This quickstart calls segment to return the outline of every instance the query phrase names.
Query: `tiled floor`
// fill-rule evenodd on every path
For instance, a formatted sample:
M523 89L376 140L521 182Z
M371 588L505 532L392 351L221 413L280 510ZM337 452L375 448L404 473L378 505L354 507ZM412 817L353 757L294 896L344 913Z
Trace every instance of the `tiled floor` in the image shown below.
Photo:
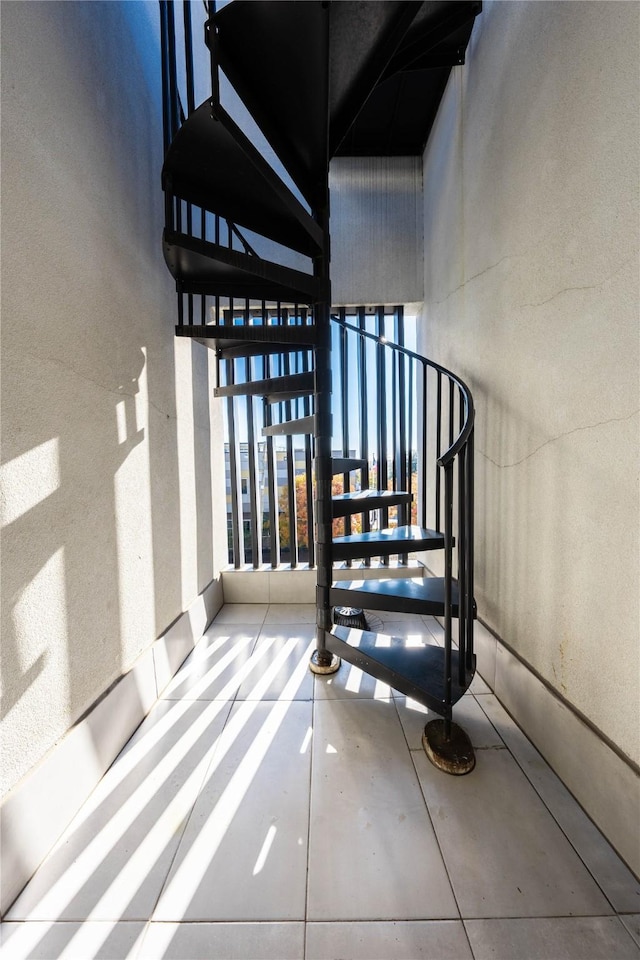
M182 960L329 960L441 960L470 958L608 960L640 957L640 887L479 678L455 711L477 750L477 767L468 777L450 777L431 766L420 746L426 711L345 663L333 677L313 678L307 666L314 639L314 609L303 605L226 605L2 924L2 958L178 958ZM384 621L384 630L414 645L439 642L441 630L430 618L408 617Z

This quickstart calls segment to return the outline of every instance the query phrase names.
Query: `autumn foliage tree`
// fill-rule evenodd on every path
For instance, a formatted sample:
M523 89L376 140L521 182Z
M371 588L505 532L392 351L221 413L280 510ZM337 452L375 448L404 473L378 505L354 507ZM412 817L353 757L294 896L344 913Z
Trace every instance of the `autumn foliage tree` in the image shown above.
M307 478L305 473L301 473L294 478L298 545L299 549L308 549L309 544L308 539L309 528L308 523ZM279 531L281 547L286 547L290 546L290 526L288 489L284 486L279 493ZM344 492L343 475L337 475L332 478L332 495L338 495ZM333 520L333 536L339 536L344 535L345 527L344 517ZM351 533L359 533L362 529L362 519L361 514L351 517Z

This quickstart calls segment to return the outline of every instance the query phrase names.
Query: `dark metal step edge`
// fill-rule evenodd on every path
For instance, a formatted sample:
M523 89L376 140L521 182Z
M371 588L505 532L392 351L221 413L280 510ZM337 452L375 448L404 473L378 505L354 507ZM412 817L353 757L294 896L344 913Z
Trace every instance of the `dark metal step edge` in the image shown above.
M335 475L347 473L352 471L366 468L368 462L364 459L350 458L332 458L332 474Z
M210 99L201 104L186 120L174 139L166 156L162 174L163 189L169 189L177 196L249 228L308 256L316 255L324 249L324 237L319 225L268 163L260 152L220 104L215 105L215 119L211 114ZM267 222L246 222L244 217L237 218L235 211L220 205L219 196L211 197L212 184L220 193L220 186L213 181L208 182L206 176L195 185L182 157L199 153L205 170L207 153L216 147L216 124L220 124L233 144L244 156L255 173L260 190L268 190L282 210L298 226L294 236L281 223L281 229L269 231Z
M348 627L336 626L326 636L327 649L398 691L442 715L446 715L444 676L444 648L434 644L421 647L407 647L405 640ZM452 680L451 703L455 704L464 694L472 682L475 670L475 657L473 661L473 669L466 672L464 685L460 685L458 678L458 650L451 650ZM385 636L385 645L376 645L379 636Z
M365 513L380 509L384 509L411 502L412 496L411 492L397 491L377 491L373 490L341 494L332 498L332 515L334 519L361 513Z
M444 616L444 579L431 577L406 579L368 579L361 581L338 581L333 583L330 589L330 602L332 606L338 605L359 606L365 608L440 616ZM458 617L458 581L452 581L452 616Z
M315 376L313 372L307 372L262 380L239 383L216 387L214 391L214 397L245 396L262 396L269 402L275 402L313 394L315 390Z
M229 295L246 296L256 299L287 299L306 304L324 299L324 284L314 276L192 236L165 231L163 241L165 260L173 277L182 284L183 292L215 295L230 291ZM173 248L193 253L213 264L220 264L241 272L241 280L236 275L227 280L216 277L194 280L180 275Z
M350 560L369 557L394 555L417 551L444 549L444 535L440 532L416 526L403 526L380 531L368 532L333 538L332 555L334 560Z
M326 149L327 76L325 34L328 30L329 6L321 2L289 3L233 3L228 4L213 14L212 21L216 29L216 52L220 66L293 180L312 207L316 206L322 194L322 182L327 160ZM290 91L291 77L305 85L301 95L293 97ZM260 83L260 79L272 60L274 73ZM278 84L278 72L285 78L284 84ZM300 116L298 104L304 110Z
M176 326L175 331L176 335L192 339L217 352L220 357L229 359L313 350L317 335L316 325L243 325L205 325L185 324Z
M300 435L315 434L315 415L310 416L263 427L262 432L262 436L281 436Z

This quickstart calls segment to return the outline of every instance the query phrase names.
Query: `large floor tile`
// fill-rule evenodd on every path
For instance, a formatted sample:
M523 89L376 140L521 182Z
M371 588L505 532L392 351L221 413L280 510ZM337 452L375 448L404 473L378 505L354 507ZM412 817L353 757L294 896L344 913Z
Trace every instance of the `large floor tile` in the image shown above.
M207 780L195 806L153 919L165 921L246 921L304 920L309 802L310 738L313 704L285 699L273 702L248 701L235 704L207 776Z
M136 957L146 925L141 922L60 922L29 921L0 924L0 950L3 960L88 960L125 960Z
M211 627L197 645L162 693L162 698L174 700L186 699L195 700L233 699L250 670L248 662L260 629L260 625L243 626L219 624Z
M640 913L635 914L629 914L621 916L621 920L636 942L640 947Z
M160 701L135 734L9 912L6 919L77 920L147 920L150 916L165 879L230 709L225 702L188 702Z
M257 602L255 603L226 603L218 613L213 621L214 625L235 623L236 624L262 624L265 618L269 606L267 602Z
M630 871L592 821L582 810L567 789L495 697L491 696L480 698L479 703L497 729L524 772L616 910L620 912L636 912L640 905L640 883Z
M363 920L455 918L459 916L432 827L422 797L393 702L369 700L328 700L315 703L312 780L312 804L309 863L308 920Z
M461 726L470 738L473 746L477 749L490 748L504 748L504 743L473 696L466 695L454 706L453 717L454 722ZM440 719L439 715L410 698L397 696L395 701L408 745L410 750L422 750L422 736L425 724L433 720Z
M168 923L151 923L138 956L138 960L223 960L301 960L304 954L304 924L300 922L278 923L203 923L186 924Z
M452 777L436 769L423 754L416 751L413 755L429 809L462 915L467 918L605 915L613 911L560 829L507 750L479 750L475 770L465 777Z
M390 686L366 673L358 667L343 660L338 671L333 674L325 676L317 676L315 679L314 696L316 700L355 699L381 699L385 700L391 697L393 692Z
M451 920L432 921L335 922L331 923L316 922L307 924L306 947L306 960L408 960L473 960L462 922Z
M265 625L280 624L290 624L296 626L302 624L316 624L316 608L314 604L295 603L286 603L270 604L264 621Z
M475 960L639 960L640 951L617 917L554 917L538 919L515 919L469 920L465 924Z
M238 691L237 700L251 699L276 700L282 696L284 690L288 688L288 699L309 700L313 699L314 677L309 668L309 660L315 648L315 627L310 624L282 627L276 624L263 626L249 665L251 669Z

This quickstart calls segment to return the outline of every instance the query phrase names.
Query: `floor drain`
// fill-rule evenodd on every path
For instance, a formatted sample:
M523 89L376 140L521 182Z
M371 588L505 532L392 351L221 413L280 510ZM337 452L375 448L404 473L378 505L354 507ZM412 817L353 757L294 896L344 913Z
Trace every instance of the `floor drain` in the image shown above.
M334 608L333 615L334 624L363 630L367 630L367 623L363 609L346 606L339 606Z

